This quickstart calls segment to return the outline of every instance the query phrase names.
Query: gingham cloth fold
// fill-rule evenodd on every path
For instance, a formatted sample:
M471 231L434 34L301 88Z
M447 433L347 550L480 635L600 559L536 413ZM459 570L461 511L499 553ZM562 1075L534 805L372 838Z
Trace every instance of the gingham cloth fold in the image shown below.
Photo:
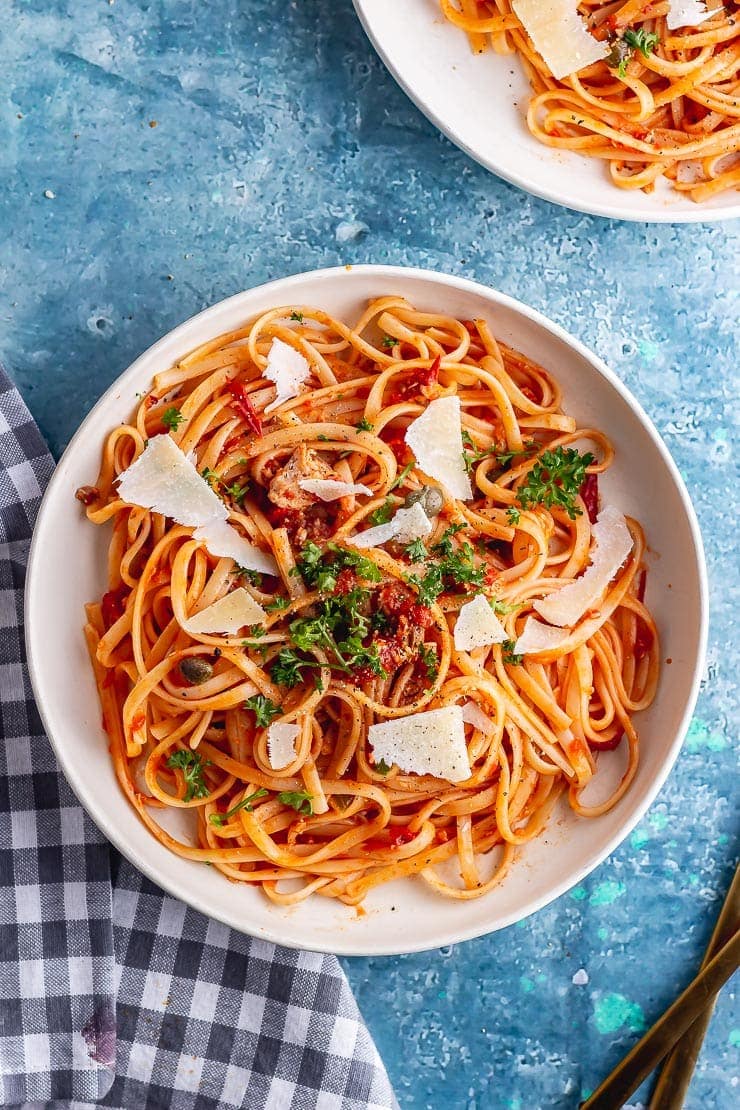
M52 458L20 396L0 368L0 857L0 1102L1 1106L116 1107L125 1110L215 1110L219 1108L322 1110L396 1107L389 1080L336 959L287 949L245 937L166 896L113 851L79 805L58 768L35 707L26 668L23 637L23 593L28 546L41 495L53 469Z

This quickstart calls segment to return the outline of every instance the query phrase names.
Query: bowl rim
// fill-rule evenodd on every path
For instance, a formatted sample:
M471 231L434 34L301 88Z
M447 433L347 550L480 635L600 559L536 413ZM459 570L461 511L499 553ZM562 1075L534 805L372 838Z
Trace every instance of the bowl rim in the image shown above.
M478 164L501 179L530 194L563 208L602 218L640 223L681 224L716 223L740 218L740 202L721 207L709 208L696 204L695 208L665 209L656 208L654 212L637 212L619 204L596 201L580 200L559 189L548 186L546 172L541 178L511 169L492 158L477 151L457 133L425 99L390 56L371 19L370 0L352 0L356 14L372 46L395 81L423 115L457 147Z
M28 669L36 705L55 757L80 804L106 838L138 870L164 891L205 915L246 934L288 947L305 949L307 945L281 935L279 924L251 933L246 923L219 911L200 897L197 890L170 876L148 858L134 858L122 833L107 813L104 792L99 798L88 794L75 772L74 764L63 743L55 741L54 722L43 701L43 675L36 653L36 629L41 627L34 596L37 568L43 560L39 539L43 518L73 463L77 444L88 435L111 393L125 389L129 380L137 378L141 363L154 357L165 345L205 328L205 335L192 343L193 348L212 334L208 323L250 297L273 290L281 298L274 303L288 303L290 290L308 280L316 282L355 275L395 279L410 278L484 297L493 308L502 307L525 318L577 353L615 389L647 433L663 461L680 498L692 538L699 600L699 634L685 709L660 769L646 788L644 797L600 850L577 869L539 895L531 897L520 910L505 914L492 926L472 924L439 941L441 945L475 939L525 919L572 889L596 868L626 839L655 799L674 766L694 711L705 664L708 633L708 583L704 549L695 510L682 476L654 424L633 395L602 359L558 324L530 306L474 280L428 269L369 263L310 270L257 285L219 301L177 325L139 355L103 392L67 445L55 469L39 507L29 552L24 593L24 634ZM345 936L336 935L333 943L310 943L310 950L345 956L394 955L430 950L429 944L408 939L402 945L384 942L382 936L372 947L352 942L350 929Z

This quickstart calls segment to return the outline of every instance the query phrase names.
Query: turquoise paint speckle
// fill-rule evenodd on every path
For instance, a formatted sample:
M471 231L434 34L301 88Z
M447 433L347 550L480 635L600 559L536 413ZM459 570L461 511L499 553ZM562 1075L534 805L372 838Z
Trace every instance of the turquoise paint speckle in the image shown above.
M654 342L647 340L640 340L638 343L638 350L643 360L649 363L655 361L658 353L658 347Z
M733 1047L740 1047L740 1029L735 1028L730 1031L728 1039L729 1044Z
M645 1017L642 1008L635 1002L618 993L610 993L596 1001L594 1008L594 1022L599 1033L604 1034L615 1032L623 1027L634 1033L642 1032L646 1027Z
M650 837L648 831L643 828L638 828L633 833L631 837L631 843L634 848L638 850L644 847L649 841Z
M722 735L711 730L707 723L695 717L691 723L687 734L686 743L688 748L694 751L705 748L711 751L722 751L726 746L726 741Z
M605 906L609 906L624 894L626 890L625 884L611 880L606 880L596 886L589 899L589 904L596 907Z
M525 993L529 993L535 989L535 984L532 979L526 976L521 976L519 980L520 987Z
M57 457L86 412L117 375L162 334L210 303L261 282L316 267L370 261L426 267L476 278L543 311L602 356L652 417L680 468L706 537L712 608L709 653L696 715L726 746L687 743L642 828L650 835L649 853L629 840L572 892L511 929L474 941L415 956L342 961L405 1110L444 1106L486 1110L572 1110L580 1091L594 1088L636 1037L626 1025L604 1038L593 1021L593 992L618 990L654 1021L697 967L732 871L736 821L728 787L736 774L733 723L740 584L736 571L738 488L729 442L714 434L729 426L728 385L737 369L740 221L711 225L643 225L591 218L529 197L471 162L422 117L382 67L347 0L295 2L213 0L206 5L176 0L18 0L1 5L0 68L0 358L15 378ZM722 991L692 1084L686 1110L735 1110L736 1052L728 1037L739 1025L730 990ZM588 896L604 881L626 884L628 892L608 905L592 906ZM591 977L585 990L569 983L579 966ZM529 993L518 984L522 973L537 984Z

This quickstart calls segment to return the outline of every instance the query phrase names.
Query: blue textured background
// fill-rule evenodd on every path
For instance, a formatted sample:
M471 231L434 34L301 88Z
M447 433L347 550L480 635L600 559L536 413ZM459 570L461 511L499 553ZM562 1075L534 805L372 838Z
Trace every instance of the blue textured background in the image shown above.
M391 261L470 275L535 305L586 342L614 367L653 416L689 484L703 527L712 582L713 617L707 677L687 743L668 784L629 842L580 887L517 928L448 950L396 959L347 960L346 967L404 1107L528 1110L574 1107L693 975L730 877L738 832L733 662L728 652L737 634L737 472L732 455L733 417L737 418L738 225L659 227L596 220L536 201L485 173L439 135L388 77L361 31L348 0L210 0L31 0L0 2L0 351L57 456L94 399L152 341L203 307L255 283L301 270L344 262ZM691 1110L735 1107L740 1019L729 988L722 996L688 1099ZM572 984L580 968L589 982Z

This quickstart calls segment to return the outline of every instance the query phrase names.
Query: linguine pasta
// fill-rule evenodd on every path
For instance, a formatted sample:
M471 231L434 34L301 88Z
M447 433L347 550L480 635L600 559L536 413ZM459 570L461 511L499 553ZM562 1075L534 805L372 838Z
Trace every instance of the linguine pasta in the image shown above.
M473 51L519 55L533 90L526 117L529 130L543 144L605 160L612 181L618 188L651 191L660 177L669 180L672 188L699 203L740 185L740 8L731 0L725 4L707 0L714 14L699 25L668 29L669 0L584 0L577 7L592 34L609 45L608 57L557 81L534 47L509 0L440 0L443 16L467 33Z
M255 884L275 903L296 903L315 893L357 906L376 885L416 874L442 895L460 899L479 898L501 880L519 847L540 833L561 794L583 818L596 818L616 803L634 779L640 747L634 718L654 697L659 672L657 628L645 604L644 536L638 521L627 519L633 549L601 596L551 650L518 655L514 648L534 605L584 573L593 553L592 530L599 503L598 477L613 461L613 449L601 429L582 428L562 409L560 388L546 369L496 340L487 323L418 310L400 297L386 296L372 302L353 325L307 306L277 307L235 332L215 338L156 376L130 419L108 433L96 484L77 491L91 522L111 528L107 593L88 606L85 630L118 783L158 841L182 857L211 864L233 881ZM255 574L211 554L188 526L120 499L117 481L157 435L170 435L227 506L230 526L275 559L276 574ZM455 783L377 760L367 736L371 725L462 705L470 776ZM472 498L458 501L419 468L405 441L406 428L437 398L458 397ZM264 621L231 634L194 633L185 623L237 589L246 590L266 613ZM461 606L480 594L506 630L506 640L465 651L455 647L454 628ZM311 371L296 396L271 409L276 387L264 375L275 339L302 355ZM413 504L423 505L432 529L424 538L360 548L352 540ZM597 752L622 744L627 756L622 780L607 801L589 805L582 793L597 772ZM161 809L189 811L195 833L188 843L166 831L156 818ZM365 488L328 502L302 488L301 483L340 481ZM292 743L286 764L274 767L275 724ZM439 866L455 857L458 878Z

